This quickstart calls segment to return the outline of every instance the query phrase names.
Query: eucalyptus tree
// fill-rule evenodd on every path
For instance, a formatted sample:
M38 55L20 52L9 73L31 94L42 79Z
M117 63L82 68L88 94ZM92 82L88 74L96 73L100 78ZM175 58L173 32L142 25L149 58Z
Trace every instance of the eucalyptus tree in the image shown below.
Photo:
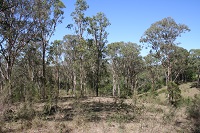
M123 75L125 78L126 88L131 91L131 95L132 93L135 99L136 98L137 90L140 86L139 85L139 75L143 70L144 63L140 54L141 47L135 43L129 42L128 43L124 43L124 45L121 50L122 60L123 65L124 63L123 70Z
M188 68L189 58L189 52L185 49L181 47L176 46L174 52L171 57L172 57L171 62L173 67L172 72L173 82L178 82L178 77L182 76L182 78L184 73ZM184 80L183 78L181 79Z
M84 83L83 84L85 78L84 67L84 62L85 50L86 42L83 37L84 33L86 30L88 23L88 17L85 17L85 12L89 7L89 6L85 0L77 0L75 4L75 11L71 13L71 15L74 21L74 23L73 27L75 31L75 35L79 36L78 37L78 40L77 40L79 44L78 49L79 51L77 56L79 56L79 71L80 85L81 95L83 95Z
M47 48L49 44L49 41L55 31L56 25L62 22L64 12L63 9L66 6L59 0L48 0L44 1L38 0L34 0L34 6L32 7L34 11L33 18L37 24L36 31L37 35L35 40L39 43L41 44L42 58L42 79L43 85L42 90L42 94L43 100L46 96L45 88L46 82L46 54Z
M113 96L116 96L116 91L118 91L118 96L120 96L120 78L121 74L120 74L122 66L121 55L121 49L123 45L123 42L113 42L115 43L108 44L107 47L107 54L109 57L109 58L111 65L112 76L113 84Z
M123 88L122 92L123 91L124 91L129 94L127 95L134 94L135 97L138 89L141 85L141 83L139 83L139 73L140 75L143 71L144 61L143 63L142 57L140 54L141 47L136 44L137 43L127 42L129 43L121 42L115 42L107 45L107 54L109 58L111 64L113 84L113 95L114 97L117 89L118 91L118 96L120 96L120 88Z
M86 4L88 3L84 0L77 0L75 4L75 11L71 13L71 15L73 19L75 24L74 29L75 29L75 33L79 36L79 39L82 39L83 37L83 35L87 27L87 16L86 18L84 13L89 7L90 6Z
M39 47L39 46L34 43L31 42L25 46L24 49L20 52L20 56L17 57L15 63L13 67L13 71L12 78L16 80L12 80L13 87L13 91L12 98L14 101L27 101L31 102L33 99L37 99L40 94L40 89L41 85L40 78L40 73L42 62L41 53L38 51Z
M57 108L58 96L59 98L60 82L60 74L61 76L60 68L61 60L61 56L63 52L62 41L60 40L54 40L54 42L52 42L50 48L48 56L49 54L49 60L53 66L54 69L55 67L54 71L55 69L54 79L56 79L56 89L55 93L56 91L55 98L56 106Z
M170 91L170 87L169 89L168 83L173 81L172 78L172 71L173 67L172 60L172 54L175 50L175 46L178 45L175 41L176 41L177 37L180 37L182 33L184 33L190 30L187 25L181 24L177 24L174 19L170 18L172 17L169 17L165 18L152 24L145 32L143 36L141 37L140 42L146 43L151 48L151 52L157 54L157 59L158 57L161 61L163 66L166 70L166 83L169 93ZM169 95L169 101L171 101L171 97Z
M2 64L1 67L1 72L3 76L9 87L8 88L8 92L11 97L12 93L12 87L11 80L13 67L16 59L19 55L21 51L25 46L28 43L35 37L35 33L33 32L35 28L36 23L35 22L32 15L33 11L33 8L32 8L34 4L32 0L21 0L17 1L9 0L2 0L1 2L0 15L0 55L1 60L5 61L5 67L4 69Z
M149 54L148 55L144 57L145 65L146 72L149 74L146 75L146 79L149 81L150 79L151 85L151 90L154 91L155 91L157 87L156 86L156 82L160 79L161 79L160 75L162 74L162 70L160 69L160 65L161 65L159 60L155 57L157 56L151 53Z
M21 97L29 98L24 100L27 100L33 98L33 95L30 93L36 92L34 93L38 95L37 96L40 96L41 92L41 84L40 77L42 76L41 73L42 60L42 56L39 50L40 46L40 45L32 41L26 45L20 54L20 55L17 59L17 63L15 66L15 73L14 75L16 80L18 76L19 77L18 80L13 81L16 82L15 87L18 87L20 90L20 87L23 88L24 93L21 93L25 95ZM36 97L38 98L40 97Z
M190 61L192 65L192 66L195 71L197 75L197 87L200 87L200 49L192 49L188 52L190 52L190 60L192 61Z
M106 30L106 29L110 24L109 20L106 18L105 14L100 12L101 13L96 13L98 14L92 17L88 18L89 20L89 28L87 29L88 33L92 36L93 44L95 46L93 51L95 54L94 60L95 60L94 66L95 68L95 78L94 76L95 82L94 88L96 91L96 96L98 96L98 92L100 79L100 70L103 64L103 54L105 50L105 45L107 42L107 38L108 34Z
M65 62L67 63L63 66L67 68L68 72L67 77L68 75L68 79L72 82L73 86L73 89L72 89L75 94L75 92L77 87L77 83L78 67L78 55L77 57L78 52L77 48L79 44L78 41L78 36L74 35L65 35L63 38L62 42L63 48L64 58L64 62Z
M169 18L165 18L151 25L151 27L145 32L140 41L145 43L149 44L152 49L151 53L152 52L156 51L157 56L162 62L166 62L165 68L166 66L167 70L166 77L167 82L172 81L171 68L171 58L172 54L170 54L176 50L174 49L177 44L178 43L175 43L176 38L180 36L183 33L190 30L187 25L181 24L177 24L172 18L168 17Z

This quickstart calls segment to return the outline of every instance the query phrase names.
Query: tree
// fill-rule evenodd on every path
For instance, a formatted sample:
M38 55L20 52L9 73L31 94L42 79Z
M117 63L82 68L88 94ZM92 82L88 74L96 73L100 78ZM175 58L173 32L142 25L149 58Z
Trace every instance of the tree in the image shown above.
M107 54L109 57L111 65L112 76L113 80L113 96L116 96L116 89L118 92L118 96L120 96L120 80L121 72L120 74L121 70L120 72L121 69L120 69L122 65L121 62L121 49L123 45L123 42L117 42L109 44L107 46Z
M63 13L63 8L65 8L65 5L59 0L49 0L43 1L39 0L35 0L33 8L35 12L34 12L33 16L35 21L36 21L37 25L36 29L37 35L36 41L41 44L42 58L42 80L43 84L42 91L42 96L44 100L46 97L45 87L46 85L46 55L47 47L49 43L49 41L53 34L57 25L57 24L62 22L64 11Z
M68 79L71 79L73 85L73 89L72 89L74 93L75 93L77 85L77 72L78 74L77 66L77 62L78 58L77 53L77 48L79 44L78 43L78 36L74 35L65 35L63 38L62 45L63 43L64 56L66 64L65 66L67 67L68 73Z
M96 91L96 96L98 96L98 92L100 79L100 70L102 65L103 53L105 49L105 44L107 43L107 39L108 33L107 34L106 29L110 24L109 20L106 18L105 14L101 13L97 13L97 15L92 17L93 18L89 18L89 24L88 33L93 37L93 41L95 48L93 52L96 53L94 59L95 57L95 75L94 80L95 78L95 87L94 87Z
M62 47L62 43L61 40L55 40L50 47L49 56L50 61L51 61L54 68L55 68L56 74L55 73L56 77L55 75L56 79L55 77L56 81L56 87L55 102L57 108L58 96L59 98L60 83L60 73L61 75L60 70L61 56L63 51Z
M14 86L13 88L15 91L13 98L14 98L17 100L22 100L24 97L24 101L30 101L35 98L39 98L40 92L41 82L40 80L41 74L40 72L42 64L42 56L39 50L40 47L39 44L35 43L31 41L30 43L26 45L22 51L21 50L20 55L16 60L14 67L13 71L14 69L13 79L19 79L13 81Z
M123 75L125 80L124 82L126 83L126 87L130 93L131 94L132 94L135 101L135 104L137 99L136 100L137 91L140 86L139 85L139 75L143 70L144 62L143 64L142 56L140 54L140 50L141 50L140 46L135 43L129 42L128 43L124 43L124 45L121 50L122 59L123 69Z
M87 16L86 18L84 12L90 7L86 4L88 3L84 0L77 0L75 6L75 10L71 15L73 18L75 25L74 27L75 33L78 37L78 40L77 40L79 44L78 48L77 46L79 52L78 53L79 59L78 57L79 61L79 66L80 76L79 74L80 80L80 86L81 94L83 97L84 84L85 84L84 82L83 84L85 75L84 70L84 61L85 45L86 43L83 37L84 32L86 31L86 28L88 24Z
M195 71L196 71L197 75L197 87L200 87L200 49L191 49L190 52L190 57L192 66Z
M155 52L157 55L157 59L158 57L161 61L164 68L166 68L166 83L168 90L169 91L168 83L173 81L172 78L172 57L172 53L176 50L174 49L177 44L176 42L175 42L178 36L179 38L181 34L191 30L186 25L182 24L177 24L170 16L159 21L152 24L150 28L146 30L143 36L141 37L140 42L146 43L151 47L151 51L149 52ZM169 101L171 101L171 97L169 97Z
M156 55L155 55L151 53L149 54L148 55L144 57L145 62L146 72L149 74L146 74L146 78L149 82L150 79L151 85L151 90L154 91L157 89L156 84L156 82L160 79L160 75L162 72L160 69L160 62L156 57Z
M138 88L140 88L139 81L139 75L142 71L143 69L143 65L142 56L140 56L140 46L139 46L135 43L127 42L129 43L121 42L117 42L109 44L108 43L107 50L107 55L109 56L109 60L111 64L112 75L113 83L113 96L117 95L115 94L118 87L118 96L120 96L120 85L122 89L123 87L123 92L125 91L129 96L131 95L135 96L132 98L135 98L137 93Z
M88 3L84 0L77 0L75 6L75 11L71 13L71 15L73 18L75 24L76 24L75 28L75 32L79 37L79 39L82 39L83 37L84 31L86 30L87 24L87 16L86 18L84 12L90 7L86 4Z
M187 50L181 47L176 46L176 48L175 49L173 54L172 52L172 57L171 61L173 68L172 72L173 76L172 74L173 80L174 82L178 82L178 81L180 78L181 75L182 77L182 81L184 81L184 80L183 76L185 71L186 71L188 67L189 53ZM178 78L179 76L179 79Z
M29 0L20 0L18 1L6 0L1 1L0 18L0 55L2 60L2 57L6 64L6 68L2 68L3 66L2 64L1 67L1 72L9 87L8 88L8 92L11 97L12 93L12 86L11 81L13 66L17 57L21 51L25 46L27 44L36 36L33 32L35 28L36 23L32 16L33 10L33 2Z

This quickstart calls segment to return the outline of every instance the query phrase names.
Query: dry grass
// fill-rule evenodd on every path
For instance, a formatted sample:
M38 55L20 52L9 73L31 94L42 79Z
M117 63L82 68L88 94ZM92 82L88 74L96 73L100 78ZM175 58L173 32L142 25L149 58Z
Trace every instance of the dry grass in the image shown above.
M200 94L200 90L196 88L190 86L192 86L192 83L186 83L188 84L183 84L179 86L181 90L181 95L186 98L188 97L193 98L195 97L193 96Z
M55 114L51 115L46 115L42 114L42 108L44 105L44 103L40 103L34 104L33 108L36 110L37 114L32 120L16 120L5 122L2 128L3 132L14 132L19 133L23 132L32 133L53 133L51 132L58 133L112 133L151 133L160 132L164 133L173 132L190 132L192 126L190 121L185 113L186 108L183 107L176 109L164 104L158 104L161 102L155 102L160 99L164 102L165 97L163 92L159 94L158 99L149 101L148 99L144 100L138 100L137 105L133 105L133 100L129 99L123 100L106 97L92 97L76 99L77 98L67 97L62 91L62 96L58 103L59 109ZM190 84L186 84L180 86L182 93L184 97L192 97L199 92L194 88L190 88ZM20 107L11 107L16 110Z

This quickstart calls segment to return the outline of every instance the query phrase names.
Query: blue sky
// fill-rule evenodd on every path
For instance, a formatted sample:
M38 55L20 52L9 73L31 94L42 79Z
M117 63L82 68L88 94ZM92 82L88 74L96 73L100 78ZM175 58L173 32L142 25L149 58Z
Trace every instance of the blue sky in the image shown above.
M121 41L128 42L128 41L136 43L140 45L139 41L144 32L151 26L151 24L162 19L166 17L172 17L177 23L186 24L191 30L190 32L182 34L182 36L176 40L181 43L180 46L188 50L193 49L200 49L200 0L87 0L89 8L86 12L86 16L91 16L96 15L97 12L101 12L105 13L111 24L107 29L109 34L108 38L108 43L116 42ZM74 5L77 0L62 0L66 6L63 23L59 25L56 29L55 35L53 36L51 40L62 40L63 36L69 34L73 34L70 30L65 28L68 24L72 23L72 18L70 15L74 10ZM142 50L142 55L145 55L149 52L146 50Z

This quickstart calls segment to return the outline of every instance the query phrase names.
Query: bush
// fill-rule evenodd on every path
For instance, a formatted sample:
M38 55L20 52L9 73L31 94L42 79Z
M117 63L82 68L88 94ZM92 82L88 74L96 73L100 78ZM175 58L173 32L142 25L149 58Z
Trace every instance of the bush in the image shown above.
M6 121L11 121L15 119L15 112L11 109L6 109L3 113L3 120Z
M176 83L172 82L169 82L168 85L168 91L169 97L169 101L173 106L177 107L180 103L182 97L181 96L181 91Z
M193 126L193 132L195 133L199 133L200 131L200 125L199 127L200 123L200 95L198 96L196 95L194 100L192 102L191 107L190 105L187 109L187 113L188 115L192 120L194 128Z
M59 107L56 105L52 105L48 103L44 105L43 112L44 115L54 115L57 111Z
M17 112L17 117L18 119L31 120L35 117L35 113L34 108L33 110L30 106L29 108L26 104Z

